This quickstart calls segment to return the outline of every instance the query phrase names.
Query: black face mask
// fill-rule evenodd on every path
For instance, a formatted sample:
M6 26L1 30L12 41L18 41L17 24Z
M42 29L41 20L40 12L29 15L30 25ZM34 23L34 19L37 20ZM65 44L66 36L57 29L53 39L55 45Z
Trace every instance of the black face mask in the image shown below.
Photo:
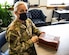
M25 13L21 13L20 16L20 20L26 20L27 18L27 14Z

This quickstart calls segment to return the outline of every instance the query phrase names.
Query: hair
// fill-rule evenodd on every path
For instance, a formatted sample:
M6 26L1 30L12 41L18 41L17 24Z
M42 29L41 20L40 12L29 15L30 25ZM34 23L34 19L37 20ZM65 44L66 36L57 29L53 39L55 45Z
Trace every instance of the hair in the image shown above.
M28 8L27 3L22 1L17 1L14 5L14 12L16 12L19 5L23 5L22 4L26 6L27 10Z

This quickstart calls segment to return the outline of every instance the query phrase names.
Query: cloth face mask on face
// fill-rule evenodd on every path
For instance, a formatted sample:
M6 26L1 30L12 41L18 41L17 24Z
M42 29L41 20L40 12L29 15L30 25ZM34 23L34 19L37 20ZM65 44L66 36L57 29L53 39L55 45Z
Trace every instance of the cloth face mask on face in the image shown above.
M20 16L20 20L26 20L27 18L27 13L21 13Z

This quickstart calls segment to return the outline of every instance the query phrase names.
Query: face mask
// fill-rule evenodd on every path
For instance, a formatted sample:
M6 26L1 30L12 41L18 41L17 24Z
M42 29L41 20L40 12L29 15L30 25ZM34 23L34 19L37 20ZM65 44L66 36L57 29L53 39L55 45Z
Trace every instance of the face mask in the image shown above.
M20 20L26 20L27 18L27 14L25 13L21 13L20 16Z

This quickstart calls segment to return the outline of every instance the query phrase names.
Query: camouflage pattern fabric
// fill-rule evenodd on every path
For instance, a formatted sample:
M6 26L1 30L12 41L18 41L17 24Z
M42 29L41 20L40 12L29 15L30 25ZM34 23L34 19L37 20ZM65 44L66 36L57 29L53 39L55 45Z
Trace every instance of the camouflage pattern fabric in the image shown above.
M20 21L16 20L11 24L13 25L8 26L6 33L6 38L9 43L9 49L10 47L9 55L37 55L34 47L34 44L31 40L32 36L34 35L38 35L39 37L40 33L40 32L29 18L28 18L25 23L21 23Z

